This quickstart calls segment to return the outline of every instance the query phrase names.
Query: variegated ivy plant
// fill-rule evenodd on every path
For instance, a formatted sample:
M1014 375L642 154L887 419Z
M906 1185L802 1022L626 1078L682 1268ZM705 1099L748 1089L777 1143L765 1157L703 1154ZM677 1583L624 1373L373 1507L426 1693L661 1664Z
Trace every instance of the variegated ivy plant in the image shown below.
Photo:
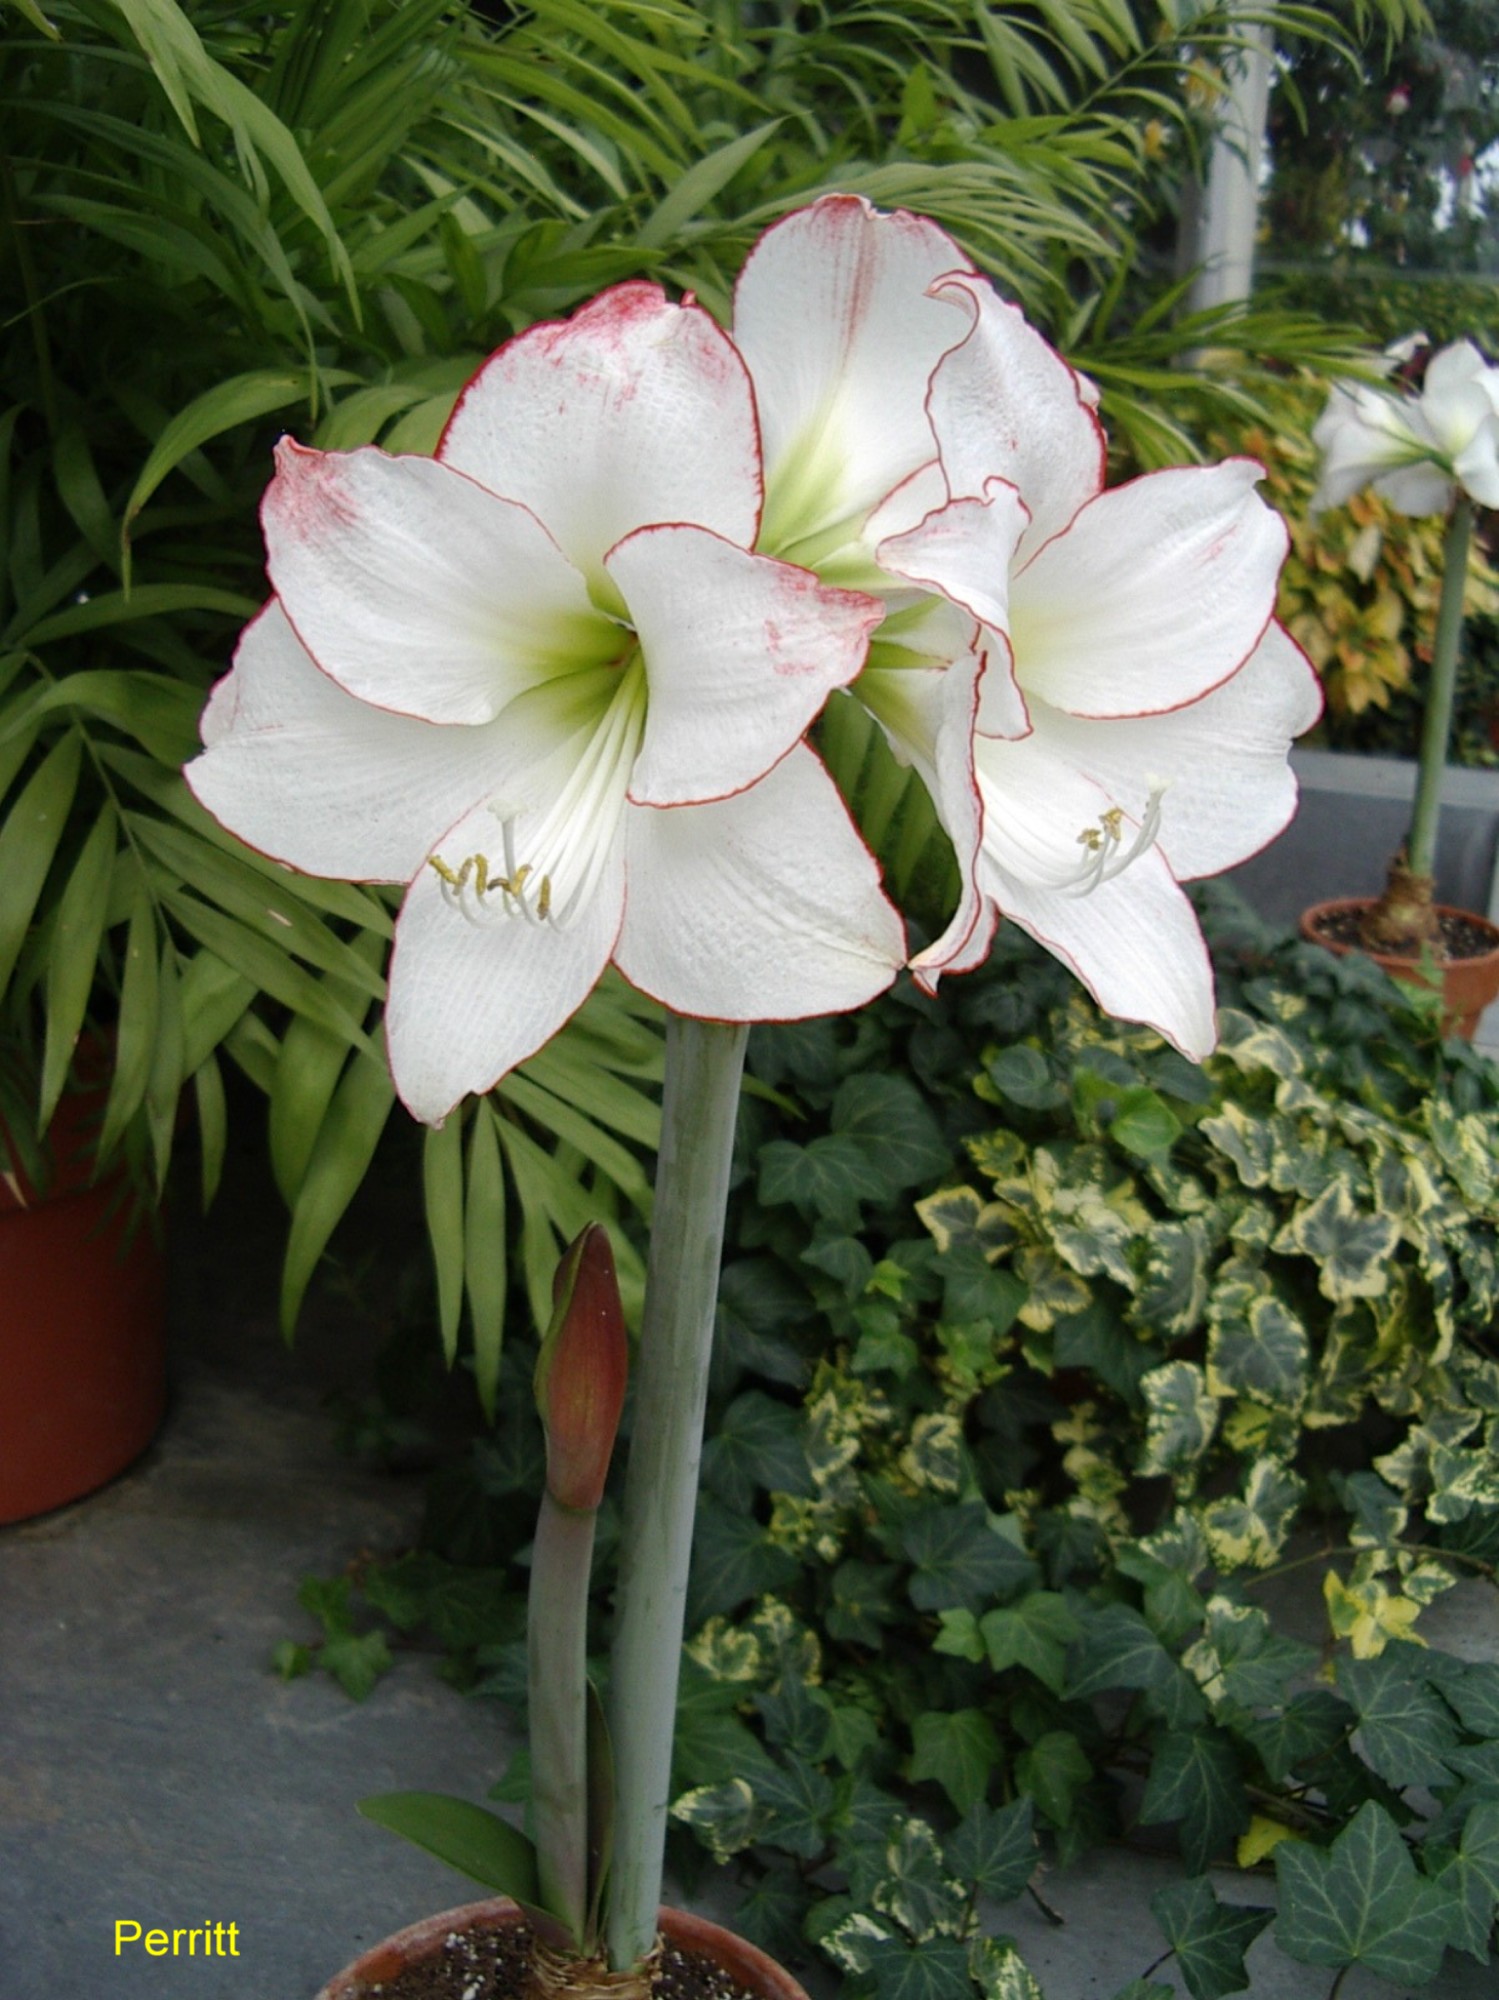
M1236 955L1209 922L1228 1016L1224 1050L1200 1068L1079 1002L1064 971L1002 935L1000 962L927 1002L901 990L854 1018L757 1031L741 1124L674 1760L674 1823L743 1883L736 1925L789 1960L814 1945L839 1968L847 2000L1038 2000L1042 1987L1007 1933L1040 1863L1060 1864L1043 1892L1064 1913L1076 1892L1065 1865L1105 1838L1176 1839L1184 1871L1151 1905L1193 2000L1246 1990L1268 1909L1218 1901L1208 1863L1277 1873L1275 1946L1309 1967L1304 1991L1322 2000L1351 1965L1425 1989L1452 1950L1486 1962L1499 1898L1499 1668L1419 1642L1432 1599L1492 1589L1499 1570L1499 1361L1494 1332L1499 1202L1499 1076L1466 1046L1442 1046L1410 997L1365 965L1306 950ZM427 1617L475 1689L514 1703L525 1680L518 1598L496 1576L480 1591L456 1536L365 1577L369 1607L407 1631ZM488 1447L461 1524L510 1546L535 1470ZM351 1640L329 1617L328 1670L348 1675ZM1298 1635L1285 1630L1283 1573L1300 1578ZM1115 2000L1159 2000L1144 1967ZM494 1796L523 1794L518 1767Z

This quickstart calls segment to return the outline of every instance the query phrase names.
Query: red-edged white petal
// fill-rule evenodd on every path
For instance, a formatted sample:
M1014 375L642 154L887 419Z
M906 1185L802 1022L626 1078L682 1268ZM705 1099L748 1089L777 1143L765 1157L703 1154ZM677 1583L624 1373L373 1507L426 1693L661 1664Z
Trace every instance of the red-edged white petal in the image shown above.
M1323 707L1320 683L1309 661L1282 626L1273 623L1243 669L1199 701L1158 716L1099 722L1075 718L1036 703L1032 708L1036 732L1044 747L1094 781L1137 822L1149 810L1152 788L1162 783L1158 845L1179 882L1217 873L1256 854L1283 830L1294 814L1298 790L1286 754L1292 740L1314 724Z
M1029 522L1028 512L1017 490L1003 481L989 481L983 497L958 499L935 511L910 532L881 541L876 554L882 567L903 578L940 594L969 614L980 626L991 669L985 675L976 727L985 734L1023 736L1030 726L1025 703L1014 672L1009 635L1011 563Z
M398 1093L414 1116L438 1124L467 1092L483 1092L545 1044L585 1000L605 967L618 932L623 899L623 840L617 840L597 889L566 928L499 913L474 921L428 867L411 884L398 920L391 964L386 1030L389 1058ZM454 829L453 845L463 846L462 829Z
M762 429L767 494L763 546L778 554L840 522L856 528L885 494L936 455L925 404L930 379L943 353L963 336L964 318L930 289L946 273L972 270L966 254L935 224L906 213L881 214L860 197L836 195L824 197L767 230L751 252L735 288L734 339L753 376Z
M1143 820L1159 785L1159 845L1178 883L1233 867L1271 842L1292 820L1298 790L1285 751L1321 715L1321 683L1303 652L1281 625L1273 624L1237 673L1199 700L1160 715L1092 723L1036 702L1031 709L1038 744L1095 782L1134 820Z
M515 696L552 675L607 661L619 654L625 635L591 604L582 578L531 512L431 459L392 457L374 448L326 454L283 440L276 452L277 472L261 503L269 574L287 615L320 666L351 693L380 707L440 723L483 723L498 715Z
M968 337L942 360L933 381L929 408L944 473L953 497L982 497L990 479L1001 478L1018 487L1032 518L1020 551L1021 561L1066 527L1081 506L1103 488L1106 440L1094 412L1097 392L1060 357L1013 306L1001 300L982 279L948 278L937 288L940 297L965 309L971 323Z
M1085 507L1065 534L1050 543L1010 581L1010 635L1021 689L1073 714L1099 717L1158 713L1196 699L1238 670L1259 642L1273 613L1278 573L1289 541L1285 524L1253 489L1262 469L1248 460L1232 460L1220 465L1153 472L1099 496Z
M912 961L912 971L930 992L943 971L968 969L986 957L995 928L978 880L983 821L982 808L974 767L974 726L986 673L983 654L974 648L943 668L870 668L861 678L856 691L882 728L900 760L911 764L927 787L940 822L953 847L960 878L960 901L943 934Z
M535 513L571 560L594 582L606 551L639 527L665 522L700 524L745 547L754 543L760 516L761 478L754 401L747 371L727 336L700 307L670 304L658 285L636 280L608 290L564 322L534 325L491 356L465 389L438 449L439 459Z
M831 780L810 748L798 746L756 786L713 804L675 809L630 808L626 825L628 884L625 921L614 959L630 982L682 1014L721 1020L797 1019L859 1007L889 986L906 955L903 923L880 889L879 874Z
M698 527L666 526L640 530L609 553L605 566L628 608L646 663L650 698L644 736L629 786L632 801L655 806L694 804L725 796L755 782L801 738L833 689L852 681L863 663L869 636L885 613L878 599L828 587L806 570L749 553Z
M1038 732L1020 743L979 739L976 747L985 818L981 883L1002 911L1074 970L1107 1013L1151 1025L1193 1060L1208 1055L1215 1043L1212 968L1192 908L1158 848L1148 848L1119 872L1082 895L1075 892L1078 866L1087 856L1077 837L1111 802L1102 790L1047 750Z
M369 881L405 881L418 869L443 831L491 788L505 740L493 726L456 730L377 710L349 695L315 665L274 598L244 633L231 671L214 689L201 722L205 752L186 767L187 782L204 807L252 848L314 875Z

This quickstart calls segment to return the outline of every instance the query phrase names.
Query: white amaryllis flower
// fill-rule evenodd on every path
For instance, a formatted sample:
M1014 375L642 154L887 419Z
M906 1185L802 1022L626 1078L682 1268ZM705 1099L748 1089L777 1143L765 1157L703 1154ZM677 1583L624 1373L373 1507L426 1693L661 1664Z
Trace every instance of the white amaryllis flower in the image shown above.
M1296 793L1286 751L1321 710L1312 667L1272 617L1287 531L1253 489L1261 469L1247 462L1150 474L1107 493L1095 394L981 277L935 225L834 196L774 227L751 255L736 294L734 336L754 379L766 449L765 547L882 596L888 610L854 690L926 782L960 860L965 892L948 930L914 965L924 984L979 963L1003 914L1068 962L1110 1013L1152 1024L1191 1056L1205 1055L1215 1038L1211 965L1182 882L1230 867L1267 845L1292 817Z
M795 1018L858 1006L889 984L904 955L903 930L831 780L801 739L829 695L858 673L882 604L753 551L762 512L761 464L751 382L731 342L703 311L642 282L618 285L564 323L534 326L488 360L463 395L434 460L281 446L262 513L274 599L244 635L233 669L211 696L190 781L203 805L245 841L309 874L408 884L396 930L386 1028L394 1077L408 1108L431 1122L535 1052L580 1005L611 958L634 984L683 1014L722 1019Z
M1480 506L1499 507L1499 368L1489 365L1472 342L1462 339L1430 357L1418 390L1405 392L1372 384L1346 383L1335 385L1311 435L1323 458L1312 504L1313 515L1342 504L1367 484L1398 511L1410 515L1444 514L1459 488ZM1386 358L1390 367L1411 359L1424 343L1418 335L1389 349Z

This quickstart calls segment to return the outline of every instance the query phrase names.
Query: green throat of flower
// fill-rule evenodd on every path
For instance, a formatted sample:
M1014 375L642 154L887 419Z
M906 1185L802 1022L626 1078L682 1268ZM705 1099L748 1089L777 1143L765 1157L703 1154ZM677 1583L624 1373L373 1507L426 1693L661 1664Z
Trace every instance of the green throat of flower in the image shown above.
M447 905L473 924L512 921L566 928L591 899L615 846L634 764L643 738L648 702L645 664L638 646L632 648L619 668L610 670L595 711L564 745L574 756L554 797L543 805L518 810L495 799L489 807L498 827L499 853L475 851L454 859L435 852L427 857Z

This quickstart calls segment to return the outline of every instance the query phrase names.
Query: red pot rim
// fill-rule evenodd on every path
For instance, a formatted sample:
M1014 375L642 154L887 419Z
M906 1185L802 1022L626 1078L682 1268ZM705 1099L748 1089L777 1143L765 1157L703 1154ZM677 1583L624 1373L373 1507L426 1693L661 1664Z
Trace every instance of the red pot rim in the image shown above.
M1487 932L1492 940L1491 951L1463 958L1439 957L1437 962L1444 968L1483 967L1499 955L1499 926L1482 914L1459 907L1439 904L1434 906L1438 915L1457 918ZM1303 910L1300 922L1303 935L1319 943L1325 943L1315 934L1322 918L1370 909L1379 900L1374 895L1328 899L1314 904ZM1419 958L1382 950L1372 951L1360 945L1366 956L1413 965L1419 964ZM1334 949L1353 949L1334 945Z
M463 1905L422 1919L376 1944L343 1969L321 1989L315 2000L358 2000L364 1986L393 1979L401 1969L433 1953L451 1933L525 1921L524 1912L510 1898L500 1897ZM763 2000L809 2000L804 1989L784 1968L753 1944L702 1916L663 1907L657 1919L665 1939L710 1960Z

